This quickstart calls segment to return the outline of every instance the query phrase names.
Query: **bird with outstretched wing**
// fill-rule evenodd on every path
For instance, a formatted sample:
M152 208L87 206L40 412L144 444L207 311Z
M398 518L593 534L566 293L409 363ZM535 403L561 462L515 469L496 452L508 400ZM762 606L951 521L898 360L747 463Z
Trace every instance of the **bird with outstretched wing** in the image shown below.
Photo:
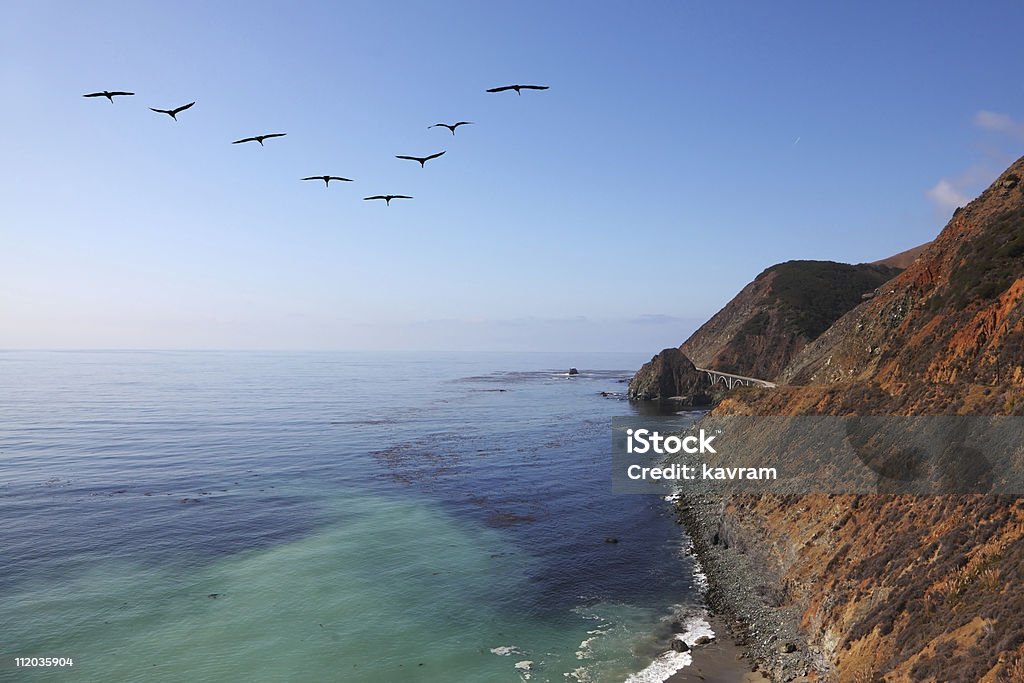
M391 199L414 199L410 196L400 195L376 195L374 196L364 197L364 200L384 200L389 207Z
M447 151L443 151L424 157L419 157L403 155L395 155L397 159L411 160L419 162L421 164L421 168L425 168L425 163L430 160L435 159L445 154Z
M444 127L450 130L453 136L457 128L464 125L472 125L474 122L466 121L460 121L453 124L442 123L438 123L430 126L428 126L428 130L435 127Z
M132 96L136 93L124 91L106 91L102 91L85 94L82 96L88 98L101 97L105 97L113 104L113 98L117 96Z
M347 178L335 176L325 175L323 176L315 176L305 177L301 179L305 181L318 180L322 180L325 182L325 186L329 186L330 181L352 182L352 180Z
M232 142L231 144L237 144L255 141L258 142L262 147L264 140L272 138L281 137L287 135L286 133L274 133L270 134L266 134L240 139Z
M176 115L194 106L196 102L192 102L173 109L159 109L150 107L151 111L158 113L163 113L168 115L177 122Z
M502 92L510 90L516 90L517 95L521 95L521 90L545 90L549 89L549 86L534 85L525 85L517 84L515 85L511 85L492 88L486 90L486 92L493 93Z

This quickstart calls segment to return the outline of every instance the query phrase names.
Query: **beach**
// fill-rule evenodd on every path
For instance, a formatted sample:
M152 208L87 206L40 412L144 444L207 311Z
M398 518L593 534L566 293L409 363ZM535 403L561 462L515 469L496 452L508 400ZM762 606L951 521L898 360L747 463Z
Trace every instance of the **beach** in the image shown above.
M761 671L752 671L752 663L747 654L747 649L738 645L727 635L727 625L723 619L710 616L708 620L718 636L710 643L695 647L692 652L692 664L667 679L667 683L766 683L770 680Z

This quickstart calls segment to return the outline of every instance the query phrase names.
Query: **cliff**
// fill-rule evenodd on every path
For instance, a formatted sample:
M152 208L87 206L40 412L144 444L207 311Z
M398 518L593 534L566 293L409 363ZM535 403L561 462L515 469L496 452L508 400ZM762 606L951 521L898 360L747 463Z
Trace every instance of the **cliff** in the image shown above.
M761 273L721 310L680 346L681 351L700 367L718 370L723 372L771 380L781 372L793 357L843 315L860 303L878 287L898 274L899 270L890 266L866 264L853 265L824 261L790 261L772 266Z
M698 372L693 363L678 349L668 348L656 355L637 372L630 381L628 387L628 397L633 400L654 400L678 397L688 404L696 407L710 404L710 382L705 373Z
M1020 407L1012 404L1024 377L1024 194L1020 180L1024 165L1024 158L1013 165L972 203L956 212L947 226L908 269L885 286L876 297L849 312L792 360L780 377L791 384L827 386L848 381L876 387L888 396L877 407L870 403L853 409L883 408L886 412L995 413L1020 414Z
M755 650L778 681L806 672L811 681L1024 681L1024 499L977 494L919 497L891 495L849 496L817 495L705 497L680 503L681 512L715 585L711 595L760 649ZM1024 157L967 207L958 210L938 237L900 274L798 351L778 377L784 385L775 390L749 390L729 397L713 410L715 415L813 415L1024 414ZM793 653L771 647L781 638L773 623L794 623L801 635ZM729 597L737 592L722 584L739 567L751 568L743 575L742 602Z

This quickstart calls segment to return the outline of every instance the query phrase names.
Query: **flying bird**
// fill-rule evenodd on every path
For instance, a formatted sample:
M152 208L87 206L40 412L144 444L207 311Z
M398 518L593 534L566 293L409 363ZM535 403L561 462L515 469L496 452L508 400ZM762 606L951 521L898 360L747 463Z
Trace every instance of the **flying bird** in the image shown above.
M163 113L168 115L176 121L176 115L194 106L195 101L190 103L170 110L160 109L150 107L151 111L159 113Z
M240 139L232 142L232 144L237 144L255 141L259 142L262 147L265 139L285 136L287 133L274 133L272 134L266 134Z
M531 85L518 85L511 85L493 88L486 90L486 92L494 93L512 90L516 90L517 95L521 95L521 89L534 90L544 90L549 89L549 86Z
M414 199L410 196L398 195L377 195L375 196L364 197L364 200L385 200L387 206L389 206L391 199Z
M421 164L421 168L425 168L425 162L429 160L437 158L445 154L447 151L443 151L424 157L418 157L402 155L396 155L396 158L400 159L417 161Z
M305 177L301 179L305 181L316 180L322 180L325 182L325 186L329 186L329 183L331 180L348 182L352 182L352 180L347 178L340 177L327 175L322 176L317 176Z
M455 135L455 131L459 126L466 125L472 125L474 122L464 121L460 121L453 124L439 123L429 126L428 125L428 129L435 127L444 127L449 129L453 135Z
M113 97L118 96L131 96L136 94L132 92L120 91L101 91L82 95L87 98L98 97L106 97L113 104Z

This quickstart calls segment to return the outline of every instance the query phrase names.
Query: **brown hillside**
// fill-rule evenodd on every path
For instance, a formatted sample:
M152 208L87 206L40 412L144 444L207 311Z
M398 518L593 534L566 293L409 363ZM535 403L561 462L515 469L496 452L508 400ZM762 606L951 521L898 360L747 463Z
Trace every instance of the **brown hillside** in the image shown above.
M931 243L929 242L901 252L882 260L872 262L872 265L884 265L902 270L908 268L925 250Z
M698 366L735 374L771 380L776 377L797 353L882 284L901 272L886 265L853 265L824 261L790 261L772 266L761 273L722 309L680 346L680 350Z
M1020 408L1012 404L1024 381L1024 190L1024 159L1020 159L976 200L956 213L940 235L911 266L881 290L877 296L849 312L793 359L780 378L791 383L821 385L854 381L874 383L894 399L881 408L900 406L903 411L1012 413ZM954 404L943 404L927 397L934 392L940 402L957 394ZM969 389L990 390L982 401Z
M697 548L702 549L710 574L746 564L756 568L743 594L779 616L796 613L805 641L800 648L820 681L1024 681L1024 499L989 496L821 496L745 496L689 501L682 506ZM796 355L780 377L791 383L776 390L749 390L729 398L714 410L719 415L1024 414L1024 162L1021 158L973 203L956 212L944 230L903 273L885 285L875 297L856 306ZM775 637L734 609L734 616L763 642ZM782 679L793 674L784 662L795 655L778 655L766 665Z

